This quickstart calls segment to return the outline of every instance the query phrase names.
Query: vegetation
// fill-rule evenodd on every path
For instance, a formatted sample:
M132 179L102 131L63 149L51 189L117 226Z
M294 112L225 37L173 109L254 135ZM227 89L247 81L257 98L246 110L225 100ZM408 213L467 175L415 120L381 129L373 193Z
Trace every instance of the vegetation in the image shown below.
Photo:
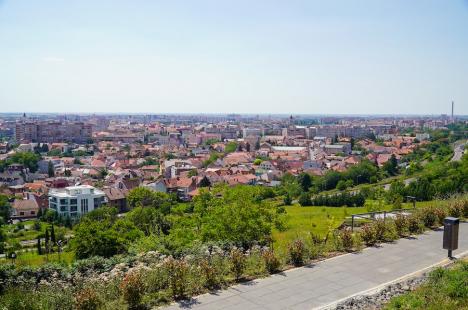
M414 291L404 295L393 298L388 305L384 308L388 310L395 309L454 309L465 309L468 305L468 260L457 262L452 268L445 269L439 268L431 272L428 282L418 288Z

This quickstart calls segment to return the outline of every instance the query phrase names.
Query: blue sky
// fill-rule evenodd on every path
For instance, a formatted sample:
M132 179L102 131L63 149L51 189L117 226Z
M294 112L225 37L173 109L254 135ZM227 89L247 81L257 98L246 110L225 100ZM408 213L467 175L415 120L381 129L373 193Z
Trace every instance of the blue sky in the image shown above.
M455 100L456 114L468 114L468 0L433 1L427 0L312 1L236 0L158 1L78 0L37 1L0 0L0 112L59 112L206 113L381 114L433 114L450 113L450 101Z

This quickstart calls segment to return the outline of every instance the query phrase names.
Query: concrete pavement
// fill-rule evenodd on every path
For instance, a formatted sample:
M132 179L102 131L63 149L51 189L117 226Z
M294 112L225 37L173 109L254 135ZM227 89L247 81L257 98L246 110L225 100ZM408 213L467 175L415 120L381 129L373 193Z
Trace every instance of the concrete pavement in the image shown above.
M442 236L443 232L441 230L427 232L414 238L402 239L393 244L384 244L380 247L373 247L356 254L347 254L323 261L313 265L294 269L265 278L234 286L226 290L199 296L190 301L181 302L170 305L165 309L238 309L242 310L253 309L311 309L323 307L361 292L368 291L405 276L440 263L447 257L447 251L442 249ZM468 223L460 223L459 248L453 255L468 251Z

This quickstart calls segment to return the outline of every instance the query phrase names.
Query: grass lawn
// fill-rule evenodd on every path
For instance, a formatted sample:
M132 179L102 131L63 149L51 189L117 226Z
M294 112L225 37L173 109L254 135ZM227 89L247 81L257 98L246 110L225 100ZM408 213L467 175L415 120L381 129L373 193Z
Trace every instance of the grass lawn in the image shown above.
M288 218L286 231L279 231L275 230L273 233L274 244L274 248L281 253L286 251L288 243L298 238L308 238L311 232L319 235L324 238L329 228L337 228L344 222L345 218L355 214L368 212L367 207L326 207L318 206L302 207L297 203L290 206L285 206ZM416 206L421 207L429 204L433 202L418 202ZM401 208L411 208L413 203L403 203ZM387 205L380 211L387 211L392 210L392 205Z
M38 255L36 251L31 251L29 252L18 252L18 257L14 260L4 258L0 259L0 264L13 262L19 266L39 266L44 264L48 262L61 263L69 265L74 261L74 252L64 252L60 253L60 258L58 253L52 253L48 255L48 260L46 255Z
M398 309L435 309L433 310L444 309L449 310L468 309L468 261L460 261L454 266L448 269L439 268L435 270L430 274L428 282L412 292L391 299L390 303L386 305L385 309L389 310Z

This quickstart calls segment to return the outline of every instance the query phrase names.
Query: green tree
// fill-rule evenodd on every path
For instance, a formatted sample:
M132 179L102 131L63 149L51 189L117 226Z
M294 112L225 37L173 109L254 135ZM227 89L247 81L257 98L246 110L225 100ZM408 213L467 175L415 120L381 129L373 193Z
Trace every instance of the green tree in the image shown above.
M312 204L310 196L310 194L306 193L302 193L300 196L298 201L301 206L311 206Z
M55 171L53 163L50 160L48 163L48 176L50 177L54 177L55 175Z
M204 176L201 180L199 184L200 187L210 187L211 185L211 181L209 180L207 176Z
M306 173L300 173L298 177L298 181L303 191L307 192L310 188L312 185L312 179L310 175Z

